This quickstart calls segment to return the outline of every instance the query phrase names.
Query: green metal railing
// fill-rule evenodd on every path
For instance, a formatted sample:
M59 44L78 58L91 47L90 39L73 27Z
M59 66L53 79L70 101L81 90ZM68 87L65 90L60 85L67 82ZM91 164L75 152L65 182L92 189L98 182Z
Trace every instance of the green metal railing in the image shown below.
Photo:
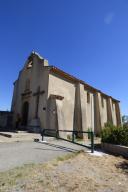
M64 140L69 142L74 143L81 146L91 149L92 154L94 151L94 132L92 131L77 131L65 130L61 130L47 129L43 129L41 133L42 138L42 142L44 137L44 136L48 136L55 137L58 139ZM88 145L82 144L75 141L75 136L79 134L88 134L90 137L90 142L91 142L90 146ZM73 133L72 134L72 140L70 140L63 138L59 136L59 132ZM49 132L52 134L47 133Z

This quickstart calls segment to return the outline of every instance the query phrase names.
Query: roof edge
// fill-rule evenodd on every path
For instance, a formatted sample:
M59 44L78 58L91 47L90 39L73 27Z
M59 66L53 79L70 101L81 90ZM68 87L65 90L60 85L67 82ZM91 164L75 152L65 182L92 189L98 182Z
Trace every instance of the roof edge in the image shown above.
M62 70L54 66L48 66L49 70L58 74L61 76L62 76L71 81L77 83L78 82L84 85L85 87L86 88L93 92L98 92L102 94L103 96L111 98L113 101L120 102L120 101L116 99L111 96L110 96L98 89L97 89L90 85L85 82L84 81L77 78L72 75L68 74L70 73L65 72Z

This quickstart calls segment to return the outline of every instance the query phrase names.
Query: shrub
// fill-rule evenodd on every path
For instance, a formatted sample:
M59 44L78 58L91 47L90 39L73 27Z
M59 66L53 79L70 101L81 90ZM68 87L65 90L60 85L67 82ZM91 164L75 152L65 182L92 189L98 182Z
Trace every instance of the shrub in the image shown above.
M128 146L128 126L123 126L117 127L109 123L107 123L103 129L101 133L101 141L104 142L113 144L122 145Z

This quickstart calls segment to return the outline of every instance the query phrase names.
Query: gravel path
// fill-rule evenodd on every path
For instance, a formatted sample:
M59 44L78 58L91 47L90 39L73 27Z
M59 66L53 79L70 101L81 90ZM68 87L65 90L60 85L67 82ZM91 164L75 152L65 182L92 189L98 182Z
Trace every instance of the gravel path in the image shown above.
M84 150L86 149L82 147L68 142L57 140L52 140L47 143L27 142L22 142L4 143L0 143L0 171L5 171L13 168L18 166L22 166L23 164L36 163L46 162L51 160L55 158L60 155L69 153L84 149Z

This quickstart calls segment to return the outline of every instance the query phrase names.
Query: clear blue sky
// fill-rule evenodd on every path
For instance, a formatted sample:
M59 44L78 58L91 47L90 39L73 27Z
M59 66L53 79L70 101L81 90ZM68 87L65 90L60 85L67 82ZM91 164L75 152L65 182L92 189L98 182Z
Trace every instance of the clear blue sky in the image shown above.
M19 70L23 67L25 60L32 50L39 52L44 57L48 59L50 64L54 65L79 78L110 95L120 100L123 114L128 114L128 0L0 0L0 79L0 109L10 109L13 87L13 81L17 78Z

